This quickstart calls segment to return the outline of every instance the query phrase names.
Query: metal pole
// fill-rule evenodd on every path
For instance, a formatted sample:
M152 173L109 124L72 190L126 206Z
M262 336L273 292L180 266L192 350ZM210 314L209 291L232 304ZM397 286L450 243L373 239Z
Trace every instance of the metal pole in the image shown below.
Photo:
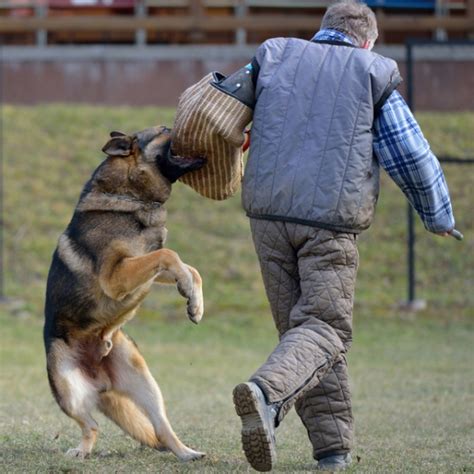
M408 203L408 212L407 216L408 220L408 293L408 305L412 304L415 299L415 226L413 220L413 209L410 203ZM407 45L407 99L408 105L414 113L413 88L413 45L409 42Z
M407 255L408 261L407 260L408 270L408 298L407 302L409 306L414 303L415 297L415 241L414 222L413 209L410 203L408 203L408 211L407 215L408 223L408 235L407 239L408 249ZM407 74L407 104L414 113L413 86L413 46L409 41L406 46Z
M407 211L407 261L408 273L407 277L408 285L408 298L406 302L403 306L408 310L415 311L426 308L426 302L422 300L416 300L416 279L415 256L415 245L416 241L415 228L415 219L413 207L408 202ZM407 78L407 103L413 113L415 108L414 103L414 78L413 55L413 45L409 40L406 44L406 56Z
M407 103L411 110L414 111L413 88L413 44L409 40L406 44L406 57L407 79Z
M409 202L408 205L407 213L408 223L408 238L407 236L408 248L407 258L408 260L408 301L407 299L408 306L413 306L416 298L415 268L415 240L414 221L414 217L413 208Z
M4 211L3 213L4 187L3 162L3 48L0 43L0 301L4 301L6 298L4 288Z

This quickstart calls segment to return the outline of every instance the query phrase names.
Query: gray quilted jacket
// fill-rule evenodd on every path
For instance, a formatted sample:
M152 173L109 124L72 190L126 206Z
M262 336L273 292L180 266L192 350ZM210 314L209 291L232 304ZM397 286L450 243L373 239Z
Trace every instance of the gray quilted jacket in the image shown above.
M252 144L243 182L243 206L250 217L299 223L334 230L357 233L369 227L372 220L379 191L379 167L372 150L372 128L375 115L386 99L401 81L396 62L374 53L343 43L311 42L293 38L273 38L262 44L257 51L256 60L260 68L256 88L257 101L253 117Z

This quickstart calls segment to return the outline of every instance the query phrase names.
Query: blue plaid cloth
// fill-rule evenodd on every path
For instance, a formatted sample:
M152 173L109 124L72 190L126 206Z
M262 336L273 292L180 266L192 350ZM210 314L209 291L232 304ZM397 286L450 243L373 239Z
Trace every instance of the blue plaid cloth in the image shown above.
M317 32L313 38L313 40L322 40L327 41L329 40L345 42L354 45L353 41L346 35L338 30L330 29L324 29Z
M455 223L447 184L439 162L431 150L415 118L399 92L395 91L388 98L374 122L373 143L373 150L380 164L404 193L421 218L427 230L434 232L441 232L453 229ZM350 39L340 31L328 29L318 31L313 39L320 40L334 40L352 43Z

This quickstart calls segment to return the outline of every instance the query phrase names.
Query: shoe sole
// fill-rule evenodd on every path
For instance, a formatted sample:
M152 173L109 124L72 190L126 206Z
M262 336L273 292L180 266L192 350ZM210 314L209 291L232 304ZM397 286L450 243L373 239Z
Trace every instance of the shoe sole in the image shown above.
M241 418L242 424L242 430L241 432L243 449L247 459L251 466L258 471L263 472L270 471L276 459L276 457L271 435L265 428L264 421L258 409L259 402L255 394L248 384L243 383L234 388L233 397L236 413Z

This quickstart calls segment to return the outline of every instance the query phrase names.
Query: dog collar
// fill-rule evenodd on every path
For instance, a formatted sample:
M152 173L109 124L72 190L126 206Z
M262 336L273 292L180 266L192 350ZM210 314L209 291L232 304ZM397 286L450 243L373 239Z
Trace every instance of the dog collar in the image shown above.
M152 201L145 201L137 199L131 196L101 192L94 192L94 191L87 194L79 203L77 209L80 211L107 211L126 212L149 211L153 211L162 207L163 203Z

